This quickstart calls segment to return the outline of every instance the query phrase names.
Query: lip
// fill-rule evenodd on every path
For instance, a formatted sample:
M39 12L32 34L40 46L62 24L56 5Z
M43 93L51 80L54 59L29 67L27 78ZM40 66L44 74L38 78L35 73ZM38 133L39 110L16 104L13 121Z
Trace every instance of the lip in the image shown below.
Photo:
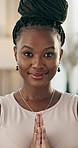
M27 74L31 75L32 78L38 80L39 80L45 77L45 75L49 72L44 72L46 73L29 73Z

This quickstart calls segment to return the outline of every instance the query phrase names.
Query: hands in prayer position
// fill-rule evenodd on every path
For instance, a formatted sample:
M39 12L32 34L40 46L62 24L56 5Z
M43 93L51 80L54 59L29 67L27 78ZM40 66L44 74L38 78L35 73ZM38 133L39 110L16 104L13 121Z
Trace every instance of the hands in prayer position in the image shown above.
M38 113L35 119L35 124L34 129L33 136L30 148L51 148L47 137L46 131L44 126L42 114L40 113L39 115Z

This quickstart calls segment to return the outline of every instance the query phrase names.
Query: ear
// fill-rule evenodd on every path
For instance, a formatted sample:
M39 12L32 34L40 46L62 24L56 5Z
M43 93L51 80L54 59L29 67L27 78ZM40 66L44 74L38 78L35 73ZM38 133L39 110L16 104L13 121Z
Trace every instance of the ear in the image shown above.
M13 48L14 52L15 59L17 62L17 47L15 45Z
M63 54L63 49L60 49L60 56L59 61L61 61Z

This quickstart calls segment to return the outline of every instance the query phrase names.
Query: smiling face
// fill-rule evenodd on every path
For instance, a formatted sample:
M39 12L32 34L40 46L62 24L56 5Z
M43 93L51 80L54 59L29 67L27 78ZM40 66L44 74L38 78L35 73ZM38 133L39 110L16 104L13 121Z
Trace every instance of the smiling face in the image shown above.
M21 34L18 40L17 39L17 44L15 48L14 46L15 57L18 63L19 69L19 71L24 80L25 85L28 86L39 87L43 87L49 85L50 81L54 76L57 70L57 67L61 58L62 54L62 50L60 48L60 41L57 34L53 31L48 30L44 29L39 29L39 30L35 28L30 28L32 29L25 29Z

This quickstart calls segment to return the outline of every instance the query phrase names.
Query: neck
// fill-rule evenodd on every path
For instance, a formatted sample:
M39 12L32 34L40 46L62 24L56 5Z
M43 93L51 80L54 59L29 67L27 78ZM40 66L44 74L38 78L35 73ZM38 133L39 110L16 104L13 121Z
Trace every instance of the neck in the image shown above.
M40 99L42 100L38 99L37 101L37 99L32 101L33 100L27 99L27 95L26 98L26 100L21 91L23 90L19 90L19 93L24 104L25 106L26 104L25 109L27 109L33 112L35 111L39 112L39 111L43 110L47 111L46 110L53 105L51 105L55 92L55 91L54 89L51 95L50 98L44 98L44 100ZM45 101L45 99L46 99L46 100ZM49 100L48 101L48 99L49 99ZM23 107L24 107L24 106L23 105Z
M33 101L34 99L36 101L37 99L37 101L42 99L49 98L50 97L53 90L54 89L50 87L50 84L49 86L41 88L36 88L23 86L21 89L22 94L26 97L24 98L26 98Z

